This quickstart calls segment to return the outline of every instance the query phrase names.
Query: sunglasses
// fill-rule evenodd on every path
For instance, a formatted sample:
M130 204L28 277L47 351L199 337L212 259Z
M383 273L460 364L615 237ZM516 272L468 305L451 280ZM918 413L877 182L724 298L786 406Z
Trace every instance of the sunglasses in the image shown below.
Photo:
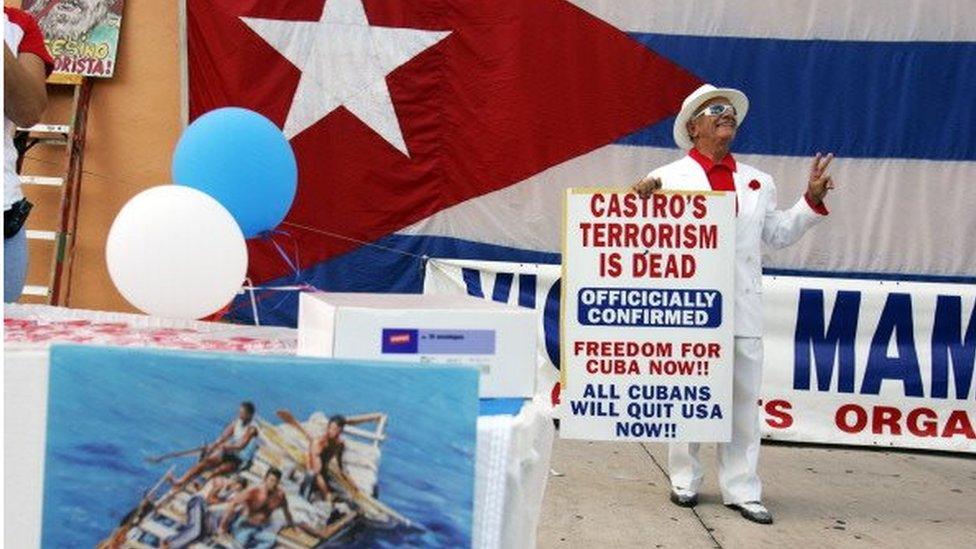
M716 103L706 107L694 115L692 120L705 115L710 116L721 116L730 111L734 117L737 113L736 109L730 104L724 104Z

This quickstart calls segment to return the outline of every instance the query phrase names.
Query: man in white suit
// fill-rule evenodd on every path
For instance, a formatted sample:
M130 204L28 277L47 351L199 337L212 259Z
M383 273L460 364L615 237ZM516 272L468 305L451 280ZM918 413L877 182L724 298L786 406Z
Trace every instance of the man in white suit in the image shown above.
M718 472L724 503L740 511L745 518L763 524L772 523L772 516L761 502L761 483L757 473L760 437L759 397L763 357L761 247L763 243L776 249L791 245L828 213L822 201L834 184L826 169L834 156L817 154L812 163L806 194L787 210L777 210L776 188L772 176L735 160L730 151L730 146L748 110L749 101L742 91L705 84L685 99L674 124L673 135L679 147L688 152L687 156L652 171L634 186L633 190L645 197L657 190L726 190L736 192L735 332L732 441L718 445ZM688 507L695 506L702 479L702 469L698 454L700 444L671 444L669 451L669 466L672 486L671 499L677 505Z

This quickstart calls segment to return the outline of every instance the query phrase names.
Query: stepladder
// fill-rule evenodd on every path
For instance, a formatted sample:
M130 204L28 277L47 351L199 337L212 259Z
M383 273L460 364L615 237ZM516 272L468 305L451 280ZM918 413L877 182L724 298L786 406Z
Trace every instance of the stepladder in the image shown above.
M26 225L29 270L21 301L67 306L70 297L71 279L77 231L88 113L92 90L92 79L72 74L54 73L47 80L49 107L43 118L43 122L27 128L17 128L14 139L18 154L18 171L24 195L34 206Z

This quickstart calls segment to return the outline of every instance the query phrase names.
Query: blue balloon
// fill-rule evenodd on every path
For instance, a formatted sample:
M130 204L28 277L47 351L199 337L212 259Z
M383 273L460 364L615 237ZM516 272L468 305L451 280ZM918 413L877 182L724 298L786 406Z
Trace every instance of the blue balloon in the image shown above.
M198 189L212 196L228 210L239 224L246 238L250 238L274 228L282 222L289 210L295 197L297 184L297 165L293 150L281 130L272 122L260 114L243 108L227 107L208 112L189 125L179 140L172 161L174 183Z

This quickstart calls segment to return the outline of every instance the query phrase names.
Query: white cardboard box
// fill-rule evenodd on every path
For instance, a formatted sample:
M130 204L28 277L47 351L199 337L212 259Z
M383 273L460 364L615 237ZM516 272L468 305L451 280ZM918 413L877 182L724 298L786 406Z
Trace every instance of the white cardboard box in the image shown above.
M429 362L478 366L481 370L480 397L533 397L535 388L537 323L536 311L465 296L401 294L331 293L317 292L300 294L298 348L298 355L356 359L373 359L406 362Z

